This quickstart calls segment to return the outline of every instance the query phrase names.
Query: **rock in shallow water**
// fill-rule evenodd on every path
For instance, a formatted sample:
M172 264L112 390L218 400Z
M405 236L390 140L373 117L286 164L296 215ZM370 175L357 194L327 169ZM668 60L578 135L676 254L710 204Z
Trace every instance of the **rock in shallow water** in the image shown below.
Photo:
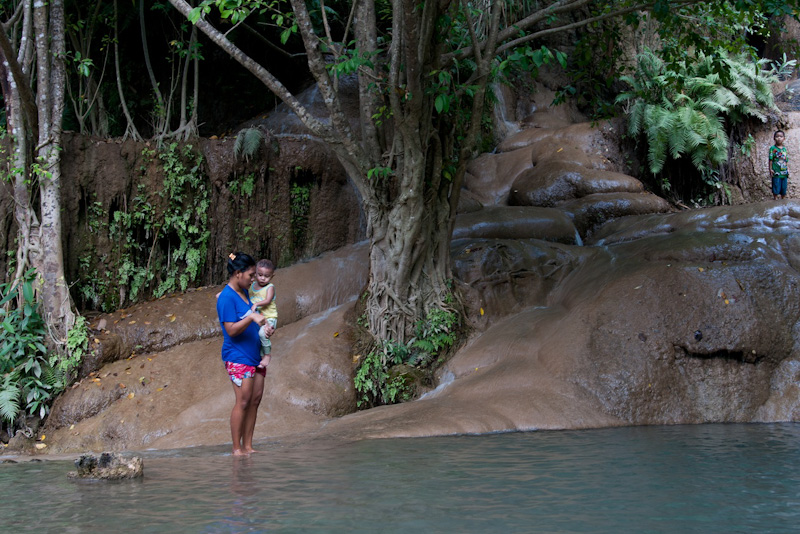
M99 458L90 454L81 455L75 462L78 471L68 472L68 477L74 479L115 480L139 478L143 476L143 460L139 457L124 458L118 453L103 452Z

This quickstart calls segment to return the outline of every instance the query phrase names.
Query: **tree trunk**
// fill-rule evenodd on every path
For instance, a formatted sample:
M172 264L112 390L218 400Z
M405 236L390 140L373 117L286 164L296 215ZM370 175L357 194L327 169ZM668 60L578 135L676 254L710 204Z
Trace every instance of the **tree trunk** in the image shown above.
M393 340L400 343L406 343L413 334L415 324L435 308L456 306L454 302L450 302L451 290L449 281L452 277L450 267L449 234L440 230L448 226L449 200L446 195L441 195L434 202L424 203L412 195L406 201L393 207L388 214L379 209L368 213L369 225L372 229L370 255L370 273L366 311L370 332L379 340Z
M67 332L75 322L63 266L63 251L61 235L60 178L61 128L64 104L65 72L64 57L65 49L63 0L50 0L49 6L37 3L34 7L34 25L37 38L37 99L39 115L39 136L37 160L40 167L38 179L40 192L41 222L38 235L39 253L32 256L32 262L42 280L41 293L45 318L51 327L51 335L56 343L65 343Z

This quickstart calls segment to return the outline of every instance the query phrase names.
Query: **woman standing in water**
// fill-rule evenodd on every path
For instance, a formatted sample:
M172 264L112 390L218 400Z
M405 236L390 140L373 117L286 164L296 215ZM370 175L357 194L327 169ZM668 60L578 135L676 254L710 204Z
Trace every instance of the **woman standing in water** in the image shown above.
M231 432L233 445L233 455L237 456L250 454L255 451L252 444L258 409L263 393L266 368L259 368L261 343L259 337L259 327L266 322L261 314L252 312L248 289L252 282L255 272L255 262L251 256L240 252L229 255L227 266L229 281L217 298L217 312L223 333L222 358L234 388L235 402L230 419ZM267 336L272 335L274 329L267 325Z

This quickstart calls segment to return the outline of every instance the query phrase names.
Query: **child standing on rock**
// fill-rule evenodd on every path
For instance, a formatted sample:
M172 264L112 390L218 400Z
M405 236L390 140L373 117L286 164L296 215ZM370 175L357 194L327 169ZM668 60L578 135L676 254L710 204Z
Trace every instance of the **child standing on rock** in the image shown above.
M271 342L266 331L273 331L277 326L278 313L275 298L275 287L271 282L275 269L274 265L269 259L260 259L256 265L255 280L252 284L250 291L252 304L251 309L254 313L259 313L266 318L266 323L259 331L259 337L261 341L261 353L262 359L259 367L267 368L271 358ZM266 328L267 324L271 328Z
M788 186L788 178L789 174L788 167L788 154L787 149L784 145L785 135L783 131L779 130L774 133L774 140L775 144L769 148L769 171L772 177L772 187L773 199L777 201L779 194L782 199L786 198Z

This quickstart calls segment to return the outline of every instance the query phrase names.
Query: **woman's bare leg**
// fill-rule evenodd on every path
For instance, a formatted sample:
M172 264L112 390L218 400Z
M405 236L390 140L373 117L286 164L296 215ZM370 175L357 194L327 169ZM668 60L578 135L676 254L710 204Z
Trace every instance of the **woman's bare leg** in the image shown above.
M231 414L230 421L233 451L233 455L243 455L247 453L243 444L247 443L243 438L245 431L247 416L253 389L253 378L245 378L242 382L242 386L238 386L234 383L232 383L235 395L235 402ZM262 390L263 388L263 377L262 379ZM252 441L252 432L250 440Z
M250 401L245 413L243 426L242 439L242 450L246 453L256 452L252 444L258 409L263 395L265 377L257 373L252 378L252 383Z

